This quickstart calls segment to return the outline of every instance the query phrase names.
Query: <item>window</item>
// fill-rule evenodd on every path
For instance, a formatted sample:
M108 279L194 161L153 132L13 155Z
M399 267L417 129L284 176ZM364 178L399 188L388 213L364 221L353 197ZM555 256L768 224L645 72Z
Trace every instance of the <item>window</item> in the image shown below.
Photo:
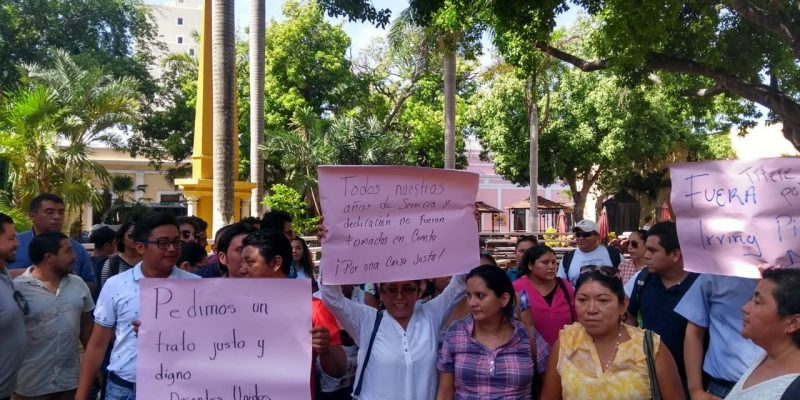
M183 44L184 42L184 40L183 36L177 36L177 44Z
M178 26L182 26L184 25L184 21L182 17L178 17L177 20L177 24Z
M190 48L188 53L189 53L190 56L194 56L195 54L195 50L192 48Z

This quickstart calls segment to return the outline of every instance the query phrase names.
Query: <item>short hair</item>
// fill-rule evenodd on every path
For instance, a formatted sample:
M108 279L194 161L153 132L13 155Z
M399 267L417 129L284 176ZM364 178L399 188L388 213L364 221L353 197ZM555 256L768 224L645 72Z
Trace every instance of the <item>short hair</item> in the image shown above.
M248 235L243 242L243 246L253 246L258 248L260 255L268 262L272 260L279 255L282 259L281 272L288 276L290 272L292 263L291 244L289 240L282 231L274 230L266 230L256 231Z
M61 241L68 238L66 235L60 232L48 232L35 236L30 243L28 250L28 254L30 259L33 264L39 264L45 258L46 254L57 254L60 248Z
M248 235L254 232L255 228L247 224L239 222L227 226L221 229L222 232L219 237L218 243L215 244L215 251L218 253L227 253L231 243L235 237L243 234Z
M13 219L9 216L5 214L0 212L0 234L4 234L5 232L5 225L8 224L14 225L14 223Z
M489 265L481 265L471 270L467 275L466 280L477 277L482 279L486 285L498 298L507 293L510 297L509 302L503 309L503 314L509 318L513 318L514 314L516 299L516 294L512 283L506 272L497 266Z
M261 223L261 230L268 230L273 229L283 232L285 223L291 223L293 220L292 216L287 212L278 210L273 210L275 211L270 211L264 214Z
M593 281L598 283L610 290L617 298L620 304L624 303L626 295L622 281L617 275L611 276L605 274L599 270L595 270L581 274L578 279L575 286L575 293L577 294L580 288L585 284Z
M523 235L518 238L516 243L515 246L515 251L519 245L524 242L529 242L533 245L535 246L539 244L538 241L537 237L533 235Z
M32 199L27 210L31 213L36 213L39 209L44 201L50 201L56 204L65 204L62 198L54 194L48 193L44 193L38 195Z
M762 272L762 278L771 281L775 286L772 294L776 302L778 316L782 318L800 314L800 269L794 268L770 268ZM792 340L796 347L800 347L800 331L792 333Z
M195 266L203 260L203 258L207 256L204 246L197 243L188 242L181 245L181 253L176 265L180 266L184 262L188 262L191 266Z
M496 261L492 255L491 252L485 251L481 251L480 254L481 264L484 265L492 265L497 266L497 262Z
M524 253L519 265L517 267L520 276L526 276L530 274L531 270L530 265L535 263L539 258L546 254L551 253L555 255L554 250L548 246L544 245L537 245L530 248Z
M240 220L239 222L255 226L256 225L260 225L262 221L260 218L253 216L248 216L250 217L245 217Z
M107 244L112 244L116 238L116 233L113 229L108 226L102 226L92 232L89 236L89 242L94 243L95 249L99 249Z
M124 222L118 229L115 236L116 242L116 248L119 253L123 253L125 250L125 244L124 242L127 231L135 224L132 222Z
M653 236L658 237L660 246L664 248L667 253L671 253L680 247L675 223L671 221L664 221L654 224L647 234L647 238Z
M156 213L146 218L139 220L134 223L133 238L135 242L144 243L148 241L150 236L155 229L159 227L168 225L173 226L179 229L179 227L176 219L173 215L164 213Z

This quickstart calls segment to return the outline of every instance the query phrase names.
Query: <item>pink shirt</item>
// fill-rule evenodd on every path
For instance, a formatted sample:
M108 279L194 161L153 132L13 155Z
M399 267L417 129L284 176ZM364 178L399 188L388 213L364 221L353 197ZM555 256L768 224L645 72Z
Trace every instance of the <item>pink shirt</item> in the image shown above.
M535 328L542 336L547 343L552 346L558 338L559 332L564 326L574 322L570 304L574 310L574 300L575 296L573 288L569 282L560 278L555 279L561 279L568 293L565 295L561 288L557 283L551 304L552 305L548 305L544 298L531 284L527 277L522 277L515 281L513 285L520 298L520 309L523 311L530 308L533 318ZM569 304L567 301L567 295L569 298Z

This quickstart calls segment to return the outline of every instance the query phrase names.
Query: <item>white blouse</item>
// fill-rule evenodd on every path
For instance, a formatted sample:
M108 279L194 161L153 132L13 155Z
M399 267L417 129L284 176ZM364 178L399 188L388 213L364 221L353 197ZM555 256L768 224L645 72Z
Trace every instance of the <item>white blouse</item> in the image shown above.
M463 276L454 278L440 296L426 303L417 302L412 316L405 331L390 314L385 313L376 336L359 398L363 400L390 400L435 399L438 380L436 365L438 352L436 336L441 326L456 304L465 295L465 280ZM320 285L321 297L328 309L332 312L344 329L348 331L359 346L358 359L358 370L355 376L357 384L377 314L377 309L346 299L338 286Z
M754 363L736 384L731 391L725 398L725 400L779 400L788 387L800 374L788 374L779 376L759 383L751 386L743 390L743 385L752 373L763 361L766 356L765 354L758 362Z

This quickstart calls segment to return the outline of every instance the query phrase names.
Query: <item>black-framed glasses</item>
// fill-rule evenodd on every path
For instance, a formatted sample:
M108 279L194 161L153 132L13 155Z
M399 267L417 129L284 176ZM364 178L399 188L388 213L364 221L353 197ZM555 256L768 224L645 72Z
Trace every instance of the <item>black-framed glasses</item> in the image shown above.
M13 293L13 297L18 306L25 316L27 316L30 312L30 307L27 301L24 296L20 291L15 289Z
M577 231L579 232L575 232L575 236L579 238L588 238L594 236L595 233L593 232L587 232Z
M182 242L179 240L160 239L153 241L145 241L142 243L149 244L155 244L159 250L169 250L170 245L174 246L176 250L180 250Z
M598 272L603 275L610 277L618 277L618 270L616 267L608 266L587 265L580 267L580 276L585 274L594 272Z

